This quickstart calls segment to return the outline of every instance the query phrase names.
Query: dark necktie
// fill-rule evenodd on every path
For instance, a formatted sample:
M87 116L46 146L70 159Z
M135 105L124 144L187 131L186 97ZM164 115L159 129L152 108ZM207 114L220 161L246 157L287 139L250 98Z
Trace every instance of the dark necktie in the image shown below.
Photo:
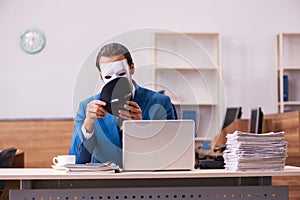
M122 129L122 125L123 119L119 117L116 117L116 121L119 135L120 139L121 147L122 145L122 131L123 133Z

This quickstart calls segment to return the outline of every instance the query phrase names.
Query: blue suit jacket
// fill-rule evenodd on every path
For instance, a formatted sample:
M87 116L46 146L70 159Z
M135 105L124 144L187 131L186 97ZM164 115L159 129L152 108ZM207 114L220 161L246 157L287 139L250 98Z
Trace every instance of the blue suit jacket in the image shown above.
M86 117L86 109L89 102L95 99L99 100L101 93L85 100L80 103L75 121L74 130L71 142L69 154L72 155L76 155L76 163L90 163L93 156L93 162L100 162L113 161L122 167L122 147L115 118L112 114L106 114L104 118L100 118L94 122L94 134L90 139L86 140L82 133L81 128ZM167 119L175 119L173 108L169 97L163 95L153 91L135 85L136 87L134 98L133 100L139 105L142 111L142 120Z

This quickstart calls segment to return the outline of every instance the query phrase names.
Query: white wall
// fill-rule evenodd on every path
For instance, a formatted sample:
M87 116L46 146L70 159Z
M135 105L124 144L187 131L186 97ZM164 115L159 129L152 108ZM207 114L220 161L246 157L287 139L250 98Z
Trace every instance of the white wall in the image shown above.
M58 118L73 117L73 96L79 72L83 70L82 65L90 54L100 44L115 36L127 31L149 27L155 27L182 32L220 32L222 39L222 59L223 75L227 98L227 106L243 106L243 116L248 117L251 107L262 106L264 113L276 113L275 54L275 34L282 32L300 32L300 0L212 0L208 1L202 0L178 1L166 0L162 1L158 0L146 1L132 0L119 2L94 0L83 1L77 0L22 0L0 0L0 92L1 96L0 107L0 118L4 119L25 118ZM44 31L47 41L45 49L37 55L30 55L23 52L19 46L18 39L22 31L29 27L37 27Z

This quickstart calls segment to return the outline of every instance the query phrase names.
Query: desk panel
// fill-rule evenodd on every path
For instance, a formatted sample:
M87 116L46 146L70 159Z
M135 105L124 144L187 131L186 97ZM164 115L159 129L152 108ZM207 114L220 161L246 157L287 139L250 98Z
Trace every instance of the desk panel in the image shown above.
M109 200L129 199L140 200L150 199L153 200L172 200L176 199L193 200L197 199L204 200L211 200L216 199L220 200L227 199L240 199L263 200L288 200L288 192L287 187L272 187L268 186L260 187L242 186L244 187L171 187L157 188L159 187L151 188L124 188L86 189L44 190L21 190L11 191L10 194L11 199L16 200L34 199L35 200L58 200L94 200L98 199Z
M145 188L154 187L179 187L183 186L188 187L196 187L219 186L271 186L272 181L272 177L223 177L225 178L220 177L218 178L182 178L164 179L160 178L154 179L97 179L89 180L91 179L69 180L21 180L21 189L58 189L91 188L128 188L141 187Z

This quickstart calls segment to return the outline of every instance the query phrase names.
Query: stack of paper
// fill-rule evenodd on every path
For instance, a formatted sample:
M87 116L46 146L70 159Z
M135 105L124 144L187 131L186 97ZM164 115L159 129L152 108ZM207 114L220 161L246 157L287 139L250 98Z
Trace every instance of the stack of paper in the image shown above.
M69 172L119 172L120 169L119 166L112 162L107 162L105 163L96 163L78 164L69 164L65 165L66 171Z
M250 133L245 133L236 131L232 134L227 134L226 150L224 151L224 155L225 169L232 171L279 171L284 169L285 161L287 154L287 142L285 141L284 132L256 134Z

